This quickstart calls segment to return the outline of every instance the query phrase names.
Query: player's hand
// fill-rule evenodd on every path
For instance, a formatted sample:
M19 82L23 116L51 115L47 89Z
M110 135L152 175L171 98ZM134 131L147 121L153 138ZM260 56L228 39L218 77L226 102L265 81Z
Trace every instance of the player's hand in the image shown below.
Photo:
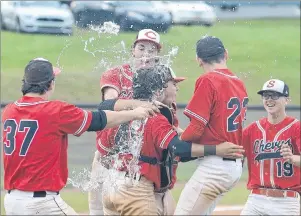
M143 120L149 117L156 115L156 114L152 108L146 107L138 107L133 110L132 111L135 118L133 119L138 120Z
M160 113L159 107L160 109L163 105L162 103L158 102L141 101L140 101L139 102L135 104L134 108L143 107L152 109L155 113Z
M291 149L289 145L288 144L284 144L281 146L280 153L283 157L283 159L292 164L294 163L294 157Z
M243 147L229 142L225 142L216 146L216 155L220 156L221 157L235 159L239 158L243 158L245 150L244 151Z

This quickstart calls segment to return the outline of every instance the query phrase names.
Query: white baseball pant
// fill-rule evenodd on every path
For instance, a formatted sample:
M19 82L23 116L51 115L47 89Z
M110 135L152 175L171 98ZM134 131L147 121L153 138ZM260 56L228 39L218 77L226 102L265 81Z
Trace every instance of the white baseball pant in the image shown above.
M175 211L175 215L211 215L216 205L223 195L234 187L239 180L241 176L242 172L242 163L241 159L236 159L236 161L223 160L223 158L216 156L207 156L202 158L198 159L198 166L196 170L190 179L186 184L181 194Z
M29 192L17 190L12 190L11 192L6 194L4 198L4 204L6 215L77 215L77 213L67 204L63 200L60 195L58 195L54 192L47 192L46 197L33 197L33 192Z
M99 161L100 157L101 157L98 151L96 151L94 157L92 165L91 177L91 181L96 181L92 184L97 184L97 188L95 188L91 189L88 193L88 197L89 209L90 215L104 215L102 199L102 195L103 181L98 181L99 177L100 178L99 174L100 175L105 175L106 173L107 172L102 172L107 168L103 167ZM104 180L105 176L101 176Z
M296 197L269 197L264 195L254 194L250 194L246 203L241 213L241 215L300 215L300 194Z

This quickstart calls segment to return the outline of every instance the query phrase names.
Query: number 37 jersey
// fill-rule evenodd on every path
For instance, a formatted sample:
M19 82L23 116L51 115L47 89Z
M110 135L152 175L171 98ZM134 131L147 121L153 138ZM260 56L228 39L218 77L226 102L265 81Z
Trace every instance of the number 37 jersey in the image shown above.
M244 83L228 69L219 69L214 71L206 73L200 76L196 82L195 87L194 95L185 109L183 113L192 120L195 120L207 127L204 127L204 132L200 138L200 140L192 140L201 144L216 145L226 141L241 145L242 137L243 122L245 118L246 108L248 101L248 97Z
M286 117L283 121L275 125L269 123L266 117L253 123L246 128L243 133L243 143L248 161L249 180L248 181L248 189L252 189L262 187L282 189L291 189L300 192L300 168L289 163L282 158L280 154L280 149L283 144L288 144L292 150L294 155L300 155L300 121L291 117Z

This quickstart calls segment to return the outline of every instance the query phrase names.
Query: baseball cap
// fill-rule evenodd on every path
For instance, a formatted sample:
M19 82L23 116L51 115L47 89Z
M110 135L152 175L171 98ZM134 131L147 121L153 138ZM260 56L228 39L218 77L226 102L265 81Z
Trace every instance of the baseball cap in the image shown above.
M258 91L258 94L262 95L264 92L269 91L277 92L286 97L290 96L289 95L289 89L288 85L283 82L283 81L276 79L271 79L264 83L262 90Z
M175 82L180 82L185 80L187 78L183 77L177 77L175 73L171 67L168 67L169 69L170 74L172 78Z
M58 67L53 67L51 63L46 59L40 57L34 59L29 62L25 68L25 73L23 79L25 83L32 84L40 84L45 83L55 78L55 76L59 74L61 71Z
M196 47L197 56L202 59L205 60L208 58L212 57L225 52L225 48L222 42L219 38L212 36L205 36L197 42Z
M142 29L144 30L140 30L136 37L136 39L134 43L134 46L137 42L142 41L149 41L155 43L157 45L158 49L161 49L162 45L161 47L160 40L160 35L155 31L151 29Z

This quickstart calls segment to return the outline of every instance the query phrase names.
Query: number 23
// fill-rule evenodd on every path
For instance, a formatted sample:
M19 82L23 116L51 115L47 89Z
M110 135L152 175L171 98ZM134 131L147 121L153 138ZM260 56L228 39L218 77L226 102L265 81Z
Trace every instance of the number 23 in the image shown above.
M236 120L236 119L241 113L242 108L246 108L247 105L249 101L250 100L246 97L244 98L242 104L241 104L239 99L237 97L233 97L228 101L227 106L228 109L232 109L235 108L235 109L232 113L227 119L227 131L229 132L233 132L239 129L239 123L234 121ZM242 115L244 115L244 120L245 118L246 112Z

